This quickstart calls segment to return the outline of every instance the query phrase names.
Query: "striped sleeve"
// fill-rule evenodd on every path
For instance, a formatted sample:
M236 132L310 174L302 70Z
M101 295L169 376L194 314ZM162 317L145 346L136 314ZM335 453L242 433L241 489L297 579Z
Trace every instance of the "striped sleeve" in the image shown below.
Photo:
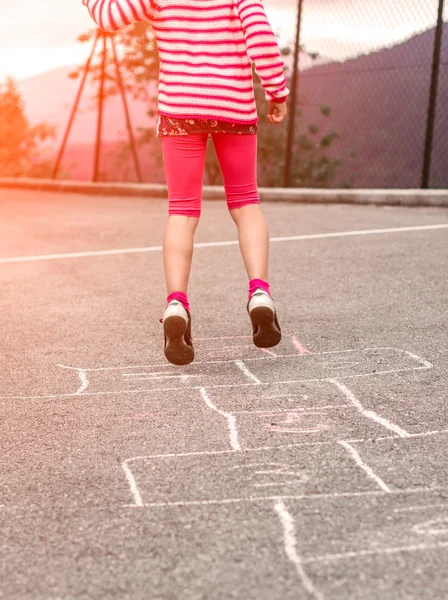
M248 55L255 65L255 70L260 79L266 94L266 99L280 102L284 102L289 93L286 83L286 78L284 70L284 62L281 56L276 38L266 15L262 0L236 0L236 5L243 29Z
M134 23L151 19L153 12L153 0L82 0L82 3L87 7L92 18L99 28L104 31L113 32L124 28Z

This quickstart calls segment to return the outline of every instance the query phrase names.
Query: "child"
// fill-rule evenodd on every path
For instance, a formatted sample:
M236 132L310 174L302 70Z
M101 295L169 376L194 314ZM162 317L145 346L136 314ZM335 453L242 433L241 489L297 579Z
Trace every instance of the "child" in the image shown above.
M268 281L269 232L259 204L256 175L258 118L255 104L251 61L255 62L255 69L261 80L269 105L267 121L272 124L279 124L286 115L286 98L288 94L284 66L276 39L270 26L261 0L157 0L87 0L83 0L96 24L103 30L114 31L138 21L149 20L154 31L160 58L158 136L162 138L164 165L169 195L169 216L163 244L163 254L168 297L163 319L165 341L164 352L168 361L179 366L193 362L194 354L191 333L191 318L187 290L193 251L194 234L200 217L203 175L207 140L212 137L223 177L228 208L238 230L240 248L249 280L249 296L247 308L252 323L254 344L264 349L280 343L281 332Z

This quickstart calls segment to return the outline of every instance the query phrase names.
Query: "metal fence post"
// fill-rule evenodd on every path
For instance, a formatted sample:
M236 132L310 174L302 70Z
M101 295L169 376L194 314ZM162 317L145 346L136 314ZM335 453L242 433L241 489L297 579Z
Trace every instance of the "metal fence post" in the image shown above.
M298 0L296 37L295 44L294 57L293 72L291 84L291 89L289 107L289 113L287 137L285 153L284 187L289 187L291 184L291 171L292 153L295 129L296 111L296 107L298 96L299 63L300 41L300 35L302 15L303 0Z
M437 95L442 41L443 21L444 0L439 0L438 17L435 35L430 92L425 143L424 156L424 163L421 184L422 189L428 189L431 168L431 164L433 140L436 112Z
M97 134L96 135L95 152L93 176L92 181L96 183L99 179L100 160L102 139L103 112L104 108L105 80L106 76L107 50L107 35L104 31L99 34L103 39L102 61L101 66L101 72L99 84L98 101Z
M52 174L52 179L56 179L58 174L67 143L78 108L90 69L90 67L100 35L100 30L98 29L94 39L94 43L91 52L84 68L83 75L69 119L59 151L55 163Z

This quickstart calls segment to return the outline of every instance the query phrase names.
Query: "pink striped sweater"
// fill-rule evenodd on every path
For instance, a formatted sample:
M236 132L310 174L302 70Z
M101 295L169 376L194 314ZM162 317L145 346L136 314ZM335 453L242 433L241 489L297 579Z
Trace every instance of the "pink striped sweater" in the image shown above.
M284 72L284 65L275 36L269 23L261 0L82 0L96 24L103 30L116 31L134 22L147 20L151 23L157 43L160 59L158 114L180 118L203 118L250 124L258 121L254 92L251 61L255 63L255 69L260 78L268 100L284 101L289 93Z

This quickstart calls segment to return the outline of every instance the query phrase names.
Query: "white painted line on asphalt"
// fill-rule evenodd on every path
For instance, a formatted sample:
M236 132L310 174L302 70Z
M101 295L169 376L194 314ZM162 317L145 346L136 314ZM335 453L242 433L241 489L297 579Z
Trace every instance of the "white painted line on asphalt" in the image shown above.
M273 508L278 515L283 528L284 547L287 558L293 563L305 589L312 597L318 600L323 600L324 596L317 590L312 581L303 568L303 562L297 551L297 544L295 528L295 522L291 514L289 513L283 500L279 499Z
M200 391L201 395L207 406L213 410L226 418L228 426L230 439L230 445L234 451L240 451L241 449L238 437L238 432L237 428L236 419L234 415L220 410L215 406L208 396L206 389L201 386Z
M93 257L143 253L162 251L162 246L152 246L154 247L131 248L116 249L110 250L91 251L42 255L14 257L6 257L0 258L0 264L20 263L41 261L58 260L82 258Z
M270 238L270 242L278 242L295 241L313 239L322 239L357 236L368 235L374 235L390 233L398 233L444 229L448 229L448 223L444 224L438 224L403 227L377 229L363 230L355 230L339 232L334 232L322 234L313 234L294 236Z
M309 240L363 236L396 233L402 233L418 231L428 231L444 229L448 229L448 224L435 224L433 225L427 225L379 229L346 231L317 234L308 234L295 236L275 237L269 239L273 243ZM6 264L30 262L54 260L58 260L117 255L145 253L152 252L159 252L163 250L162 246L148 246L150 247L132 248L126 248L106 250L41 255L13 257L6 257L0 258L0 264ZM205 248L235 246L239 244L237 240L212 242L195 243L194 248Z
M356 408L365 417L378 423L387 429L393 431L400 437L410 437L410 434L398 426L392 423L386 419L380 416L375 411L367 411L353 393L342 383L335 379L328 380L335 385Z
M234 361L236 365L246 376L254 381L257 385L261 385L261 381L253 374L245 364L243 360L236 360Z
M377 475L374 472L367 464L363 462L361 456L348 442L342 441L337 442L349 451L349 453L357 465L363 470L364 470L368 477L374 481L383 491L387 493L391 493L390 489L384 481Z

